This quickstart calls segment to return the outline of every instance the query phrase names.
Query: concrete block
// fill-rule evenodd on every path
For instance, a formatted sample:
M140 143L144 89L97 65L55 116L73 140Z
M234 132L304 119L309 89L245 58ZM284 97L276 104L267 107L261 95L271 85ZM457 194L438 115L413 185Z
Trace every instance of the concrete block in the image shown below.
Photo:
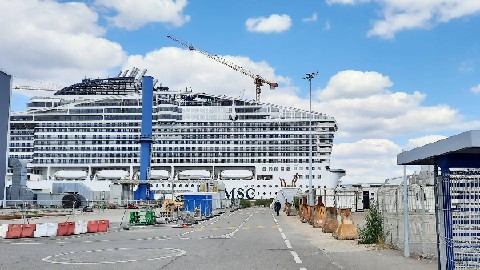
M326 219L325 224L323 228L323 232L326 233L331 233L335 232L338 227L337 213L337 209L334 207L327 207L326 210Z

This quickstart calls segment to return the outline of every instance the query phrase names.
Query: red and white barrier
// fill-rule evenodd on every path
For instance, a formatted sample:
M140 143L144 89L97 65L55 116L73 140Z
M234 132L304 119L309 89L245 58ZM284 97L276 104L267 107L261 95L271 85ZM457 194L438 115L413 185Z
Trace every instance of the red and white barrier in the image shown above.
M92 221L88 221L87 228L87 232L90 233L94 233L98 232L99 225L99 221L98 220L94 220Z
M107 232L109 228L109 220L99 220L98 223L98 232Z
M50 223L28 224L0 224L0 238L10 239L14 238L37 237L70 236L68 235L101 232L107 232L109 229L109 220L94 220L92 221L80 221L70 222Z
M36 229L36 224L23 224L21 233L20 238L32 238L34 237L34 233Z
M0 237L2 238L6 238L6 234L8 230L8 224L1 224L0 227Z
M76 221L75 224L74 234L78 235L79 234L83 234L87 233L87 222L85 221Z
M57 236L58 224L59 223L46 223L47 225L47 231L46 236L49 237Z
M8 230L5 237L7 239L17 238L21 238L21 234L23 229L23 225L21 224L8 224Z
M40 224L36 224L36 228L34 233L34 237L45 237L49 235L47 235L48 227L48 223L38 223Z

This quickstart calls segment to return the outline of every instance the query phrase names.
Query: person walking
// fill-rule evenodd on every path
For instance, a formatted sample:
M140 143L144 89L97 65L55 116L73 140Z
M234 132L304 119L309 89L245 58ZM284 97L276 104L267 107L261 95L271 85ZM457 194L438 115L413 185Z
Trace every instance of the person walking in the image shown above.
M278 216L279 216L279 212L281 208L281 203L277 200L276 200L274 205L274 209L277 215Z

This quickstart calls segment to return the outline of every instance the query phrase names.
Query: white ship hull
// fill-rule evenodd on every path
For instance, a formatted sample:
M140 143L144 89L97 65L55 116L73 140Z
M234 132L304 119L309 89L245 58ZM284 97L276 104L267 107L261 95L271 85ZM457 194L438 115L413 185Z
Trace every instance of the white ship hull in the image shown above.
M156 199L171 188L172 178L176 189L196 191L201 181L220 179L224 181L228 193L236 198L273 198L280 187L282 179L290 186L296 176L296 186L303 190L308 190L309 180L309 156L310 142L313 148L312 167L312 184L314 188L335 188L342 174L330 170L330 158L334 134L337 129L335 119L324 114L251 101L191 92L173 92L164 87L156 88L154 94L151 169L151 179L158 181L152 186ZM61 90L53 97L33 98L25 112L15 113L11 116L10 157L29 160L30 180L26 183L34 190L51 190L54 183L82 183L93 191L108 192L112 182L123 180L137 180L139 172L139 143L141 115L141 97L138 77L119 77L109 79L87 80ZM189 175L186 171L198 171ZM310 140L309 129L313 135ZM308 126L311 118L312 126Z

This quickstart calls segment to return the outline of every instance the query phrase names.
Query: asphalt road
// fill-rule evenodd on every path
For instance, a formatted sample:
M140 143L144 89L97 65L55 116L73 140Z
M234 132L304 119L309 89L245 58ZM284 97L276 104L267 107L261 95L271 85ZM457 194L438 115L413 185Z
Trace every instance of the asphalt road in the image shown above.
M89 234L68 237L20 239L0 239L0 269L145 269L306 269L339 269L323 254L315 247L294 234L289 234L288 228L283 228L274 215L272 210L265 208L251 208L228 213L202 222L191 228L173 228L167 225L157 227L143 226L132 227L128 230L113 230L107 233Z

